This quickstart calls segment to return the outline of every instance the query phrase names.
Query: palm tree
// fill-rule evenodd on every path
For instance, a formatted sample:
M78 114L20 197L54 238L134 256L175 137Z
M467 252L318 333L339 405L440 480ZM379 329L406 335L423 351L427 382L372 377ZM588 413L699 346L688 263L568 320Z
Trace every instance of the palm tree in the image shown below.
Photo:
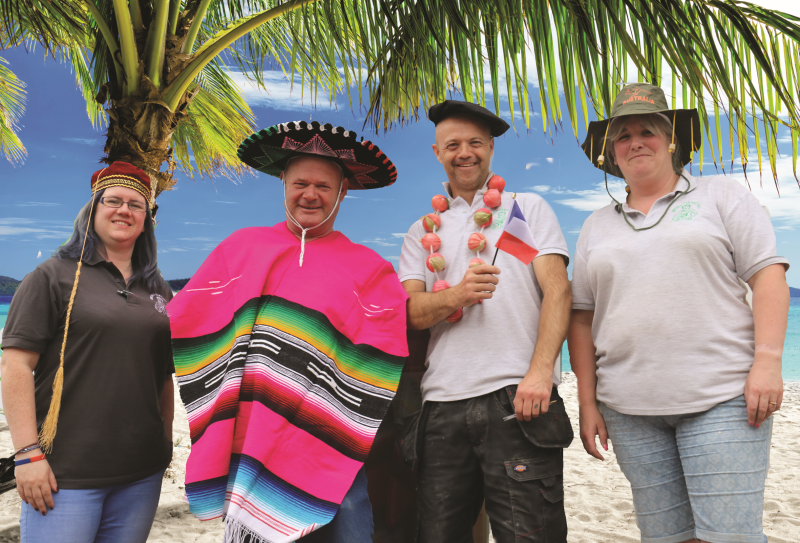
M714 162L723 161L722 111L730 124L731 163L737 146L744 167L748 159L748 133L755 134L760 169L763 136L774 177L779 123L790 127L795 165L800 124L800 110L794 101L800 94L800 18L734 0L88 0L3 0L0 4L0 49L35 41L70 62L86 98L89 115L96 124L108 123L105 161L124 160L140 166L158 180L156 193L170 189L177 164L188 174L237 174L243 169L235 154L237 143L253 129L254 118L227 68L232 64L261 89L266 87L262 72L265 63L280 67L292 82L296 78L314 102L321 88L334 96L345 92L353 105L368 102L367 122L378 132L415 120L420 111L455 91L472 101L486 104L485 79L490 83L494 109L500 111L501 84L509 99L505 105L529 127L535 98L529 91L529 77L538 81L538 108L545 130L561 130L564 117L558 93L563 92L570 125L577 139L579 119L587 123L590 108L601 118L608 115L616 91L629 79L672 85L673 105L681 94L684 104L713 103L714 117L699 108ZM712 118L717 138L710 138Z

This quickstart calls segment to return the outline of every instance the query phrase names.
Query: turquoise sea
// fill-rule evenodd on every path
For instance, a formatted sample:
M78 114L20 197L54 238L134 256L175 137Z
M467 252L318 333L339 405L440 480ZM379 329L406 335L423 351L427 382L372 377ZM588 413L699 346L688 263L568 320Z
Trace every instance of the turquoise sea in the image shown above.
M800 381L800 298L792 298L791 300L787 333L784 347L783 366L783 376L785 381ZM4 328L8 312L9 303L0 303L0 328ZM565 343L562 356L563 360L562 367L563 371L571 371L568 351Z

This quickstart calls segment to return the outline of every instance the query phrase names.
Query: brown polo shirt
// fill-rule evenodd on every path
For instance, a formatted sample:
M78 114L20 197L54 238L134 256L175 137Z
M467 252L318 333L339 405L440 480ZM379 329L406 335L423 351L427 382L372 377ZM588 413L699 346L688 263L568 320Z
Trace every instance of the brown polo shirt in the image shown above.
M159 404L165 381L173 371L169 321L163 305L173 296L166 282L157 293L141 285L127 286L117 267L96 255L84 261L72 313L65 354L64 387L56 437L48 459L61 489L85 489L130 483L152 475L168 466L172 455L172 444L166 435ZM41 353L34 374L37 424L41 427L50 405L54 377L59 365L67 308L77 266L76 260L51 257L23 279L11 303L2 339L3 348L13 347Z

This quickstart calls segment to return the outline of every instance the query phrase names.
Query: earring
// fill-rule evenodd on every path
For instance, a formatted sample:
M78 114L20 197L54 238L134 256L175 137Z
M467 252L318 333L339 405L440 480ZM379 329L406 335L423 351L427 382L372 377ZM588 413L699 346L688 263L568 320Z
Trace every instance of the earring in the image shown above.
M629 194L631 193L630 185L626 184L625 189L626 193Z

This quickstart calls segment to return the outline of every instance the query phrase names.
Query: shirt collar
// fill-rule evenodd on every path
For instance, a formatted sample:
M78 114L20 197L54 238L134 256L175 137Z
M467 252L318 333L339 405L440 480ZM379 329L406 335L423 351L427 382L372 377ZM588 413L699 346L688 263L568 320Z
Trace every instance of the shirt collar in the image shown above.
M695 189L697 185L694 177L684 168L681 173L674 189L657 200L655 201L658 202L667 199L671 199L679 192L683 191L686 193L690 193ZM640 213L642 212L629 206L626 201L622 201L622 209L627 212L634 213Z
M84 256L82 260L85 263L92 266L97 264L101 262L105 262L105 259L101 256L99 251L95 247L94 254L90 257Z
M483 185L476 194L476 196L484 194L488 189L488 183L491 178L495 175L491 169ZM453 202L456 198L453 197L450 189L450 184L448 180L442 183L445 190L446 196L450 202Z

